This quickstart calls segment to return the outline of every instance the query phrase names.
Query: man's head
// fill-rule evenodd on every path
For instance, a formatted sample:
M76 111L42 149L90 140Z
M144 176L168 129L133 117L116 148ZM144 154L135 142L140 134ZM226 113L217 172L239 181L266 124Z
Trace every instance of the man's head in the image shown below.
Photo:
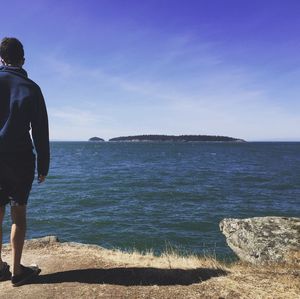
M2 39L0 46L0 52L1 60L2 64L6 65L15 66L21 67L24 63L25 60L24 55L24 51L22 43L18 40L19 39L6 37Z

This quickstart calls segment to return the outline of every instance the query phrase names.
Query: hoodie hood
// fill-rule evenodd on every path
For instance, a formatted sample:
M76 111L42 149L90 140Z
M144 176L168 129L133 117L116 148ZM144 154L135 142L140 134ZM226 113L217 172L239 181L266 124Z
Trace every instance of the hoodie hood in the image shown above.
M0 66L0 71L3 71L15 73L15 74L20 75L23 77L28 78L28 75L26 71L21 67L5 66Z

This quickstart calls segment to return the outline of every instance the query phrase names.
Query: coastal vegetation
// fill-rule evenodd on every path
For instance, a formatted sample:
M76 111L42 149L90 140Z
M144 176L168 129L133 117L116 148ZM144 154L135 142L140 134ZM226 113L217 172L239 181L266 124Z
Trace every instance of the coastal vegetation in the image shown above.
M105 140L99 137L93 137L89 138L89 141L96 142L101 142L105 141Z

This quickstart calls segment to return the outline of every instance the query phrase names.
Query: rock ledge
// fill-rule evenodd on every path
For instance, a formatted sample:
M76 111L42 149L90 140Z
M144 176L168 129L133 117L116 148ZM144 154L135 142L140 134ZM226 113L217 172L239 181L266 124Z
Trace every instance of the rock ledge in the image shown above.
M300 263L300 218L276 217L253 217L255 218L239 219L234 219L230 218L222 220L220 223L220 229L226 237L227 244L238 256L241 260L256 264L268 262Z

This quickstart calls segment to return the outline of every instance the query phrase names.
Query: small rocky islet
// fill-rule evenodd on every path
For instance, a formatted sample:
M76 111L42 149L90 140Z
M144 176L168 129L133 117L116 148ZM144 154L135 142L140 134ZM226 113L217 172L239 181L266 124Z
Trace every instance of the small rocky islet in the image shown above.
M104 142L105 140L99 137L91 137L91 139L90 137L88 141L95 142Z

